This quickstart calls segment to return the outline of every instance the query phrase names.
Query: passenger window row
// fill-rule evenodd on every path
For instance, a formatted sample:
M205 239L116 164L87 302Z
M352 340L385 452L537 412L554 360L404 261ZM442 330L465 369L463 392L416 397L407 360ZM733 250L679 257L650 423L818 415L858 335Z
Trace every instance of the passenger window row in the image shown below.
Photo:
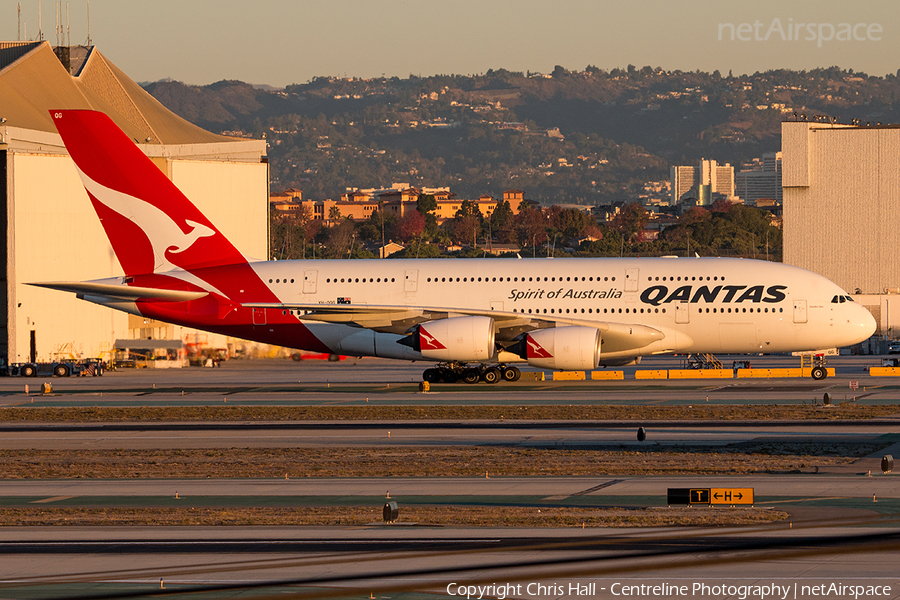
M386 278L340 278L338 281L338 278L326 278L326 283L368 283L382 283L395 282L395 278L389 278L391 279Z
M490 278L486 277L478 277L477 282L537 282L558 282L596 281L594 277L566 277L527 277L522 277L494 277ZM434 278L428 277L426 282L476 282L476 277L455 277L457 278L450 277ZM616 281L616 277L603 277L602 280L599 276L595 278L597 282L604 281Z
M526 309L513 309L513 312L532 314L579 314L594 314L593 308L583 309L585 308L577 309ZM603 314L630 313L665 313L667 309L663 308L646 309L628 308L610 309L604 308L602 311ZM601 310L598 308L595 314L601 314Z
M732 312L732 308L706 308L700 307L698 311L700 313L711 313L709 312L716 313L745 313L750 312L763 313L775 313L776 309L772 307L770 312L769 308L752 307L748 308L744 307L739 308L735 307ZM784 309L780 307L777 312L783 313Z
M648 276L647 281L704 281L704 276L697 277L695 276L689 277L674 277L668 276L658 277ZM725 281L725 276L705 276L706 281Z
M762 308L758 307L725 308L718 308L700 307L697 313L719 313L723 314L728 313L770 313L783 313L784 309L779 307L777 311L773 306L770 311L769 307ZM579 314L594 314L593 308L583 309L556 309L552 308L548 309L518 309L514 308L512 312L531 314ZM666 313L666 309L652 308L639 308L611 309L603 308L602 314L637 314ZM601 310L598 308L595 314L601 314Z

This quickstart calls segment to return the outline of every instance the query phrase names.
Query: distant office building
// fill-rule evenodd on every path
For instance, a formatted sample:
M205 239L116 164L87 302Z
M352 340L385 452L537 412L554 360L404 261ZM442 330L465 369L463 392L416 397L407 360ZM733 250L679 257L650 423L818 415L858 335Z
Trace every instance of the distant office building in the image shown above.
M874 315L882 333L896 337L900 336L900 264L896 257L900 243L900 187L898 179L900 160L900 125L865 127L817 122L787 121L782 123L784 246L784 262L814 271L830 279L852 294L863 294L858 297Z
M708 205L713 203L717 197L730 198L734 196L734 168L729 164L720 165L714 160L701 159L699 166L674 166L670 168L671 190L671 205L678 204L681 200L691 198L696 199L698 205Z
M435 198L437 207L434 213L439 225L445 220L454 218L464 201L458 198L445 187L439 188L417 188L404 184L393 184L391 188L351 189L341 195L341 200L301 200L301 190L288 190L270 195L270 205L279 215L288 216L305 208L312 219L332 222L336 219L350 218L356 220L368 219L383 206L386 213L401 218L411 211L416 211L419 194L432 194ZM489 217L501 202L489 195L483 195L476 199L468 200L476 206L483 216ZM519 208L524 199L524 191L511 189L503 192L502 201L508 202L513 213L518 213Z
M783 199L782 186L782 152L764 153L762 159L755 159L749 169L741 171L735 175L735 195L742 199L747 204L756 205L758 200L765 199L774 200L776 204L780 205Z

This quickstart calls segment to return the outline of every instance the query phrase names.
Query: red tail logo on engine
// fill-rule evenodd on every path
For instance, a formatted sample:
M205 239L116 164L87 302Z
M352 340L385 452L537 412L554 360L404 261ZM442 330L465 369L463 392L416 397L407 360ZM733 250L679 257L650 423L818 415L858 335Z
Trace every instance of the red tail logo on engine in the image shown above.
M433 336L429 333L420 324L419 329L419 338L421 350L446 350L445 346Z
M529 335L526 335L526 358L535 358L546 359L553 358L553 355L548 352Z

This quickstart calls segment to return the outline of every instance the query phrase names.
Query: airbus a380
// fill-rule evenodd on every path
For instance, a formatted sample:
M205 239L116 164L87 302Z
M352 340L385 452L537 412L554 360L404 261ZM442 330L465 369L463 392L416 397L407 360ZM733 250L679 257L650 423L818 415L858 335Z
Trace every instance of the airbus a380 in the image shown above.
M76 293L82 299L136 315L259 342L312 351L438 363L423 373L425 381L514 381L520 374L514 363L559 370L584 370L636 362L643 356L670 353L744 353L810 351L851 345L870 337L876 328L872 315L835 284L812 272L783 264L743 259L711 258L635 258L400 260L298 260L253 262L246 259L106 115L92 111L50 111L125 275L86 282L53 282L33 284Z

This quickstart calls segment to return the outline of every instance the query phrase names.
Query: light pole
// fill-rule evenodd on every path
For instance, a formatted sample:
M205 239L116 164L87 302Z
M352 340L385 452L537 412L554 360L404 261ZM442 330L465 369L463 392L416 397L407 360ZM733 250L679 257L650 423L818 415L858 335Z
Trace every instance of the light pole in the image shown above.
M379 200L378 203L379 207L379 211L381 222L382 241L381 254L381 258L385 258L386 253L385 244L385 225L384 204L384 200Z

